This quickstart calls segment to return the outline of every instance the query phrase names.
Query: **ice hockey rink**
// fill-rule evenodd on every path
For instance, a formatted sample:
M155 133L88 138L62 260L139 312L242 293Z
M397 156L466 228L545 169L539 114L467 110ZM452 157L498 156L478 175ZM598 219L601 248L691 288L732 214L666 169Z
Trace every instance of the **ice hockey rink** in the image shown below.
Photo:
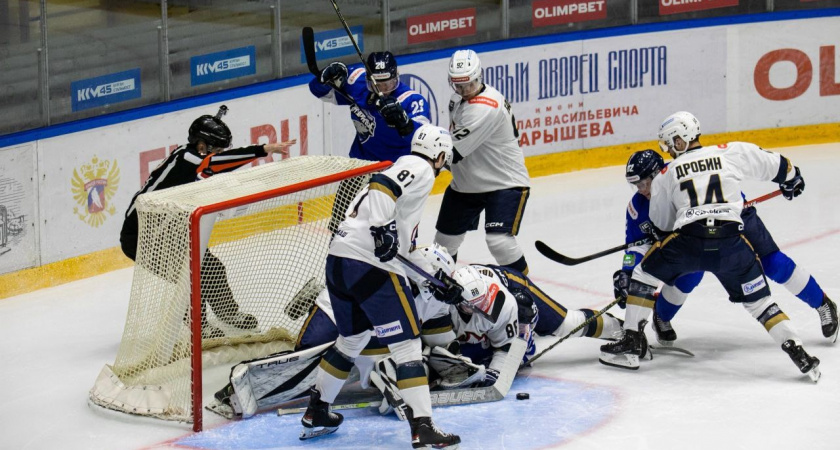
M658 353L634 372L598 364L600 341L586 338L566 340L517 377L507 398L500 402L435 409L434 420L443 430L460 434L463 449L527 449L546 448L591 449L840 449L840 346L822 337L817 313L780 286L771 283L774 299L793 321L808 352L821 360L822 379L816 385L800 372L763 329L741 306L731 304L714 277L705 277L673 322L680 346L693 351L696 357ZM0 308L0 449L112 449L167 448L231 449L410 448L409 426L392 416L381 417L375 409L349 411L338 433L311 441L298 441L299 417L265 413L246 421L230 422L206 411L204 433L192 433L188 425L104 413L87 405L88 392L103 364L114 362L125 319L132 275L130 268L2 300ZM624 180L622 166L535 178L519 238L528 258L532 280L567 308L601 308L612 300L611 274L621 266L620 253L575 266L564 266L540 256L533 243L540 239L565 255L581 256L624 243L624 209L633 192ZM840 187L840 143L778 149L800 167L807 185L803 195L791 202L779 197L758 205L759 213L782 250L813 275L834 301L840 299ZM460 252L459 263L492 261L480 231L470 234ZM441 196L430 198L420 232L421 241L431 241ZM751 183L744 187L748 199L777 189L772 183ZM221 377L205 379L205 403L222 384ZM538 351L555 341L555 337L538 339ZM530 400L515 400L516 392L529 392ZM611 312L621 317L624 312L615 306Z

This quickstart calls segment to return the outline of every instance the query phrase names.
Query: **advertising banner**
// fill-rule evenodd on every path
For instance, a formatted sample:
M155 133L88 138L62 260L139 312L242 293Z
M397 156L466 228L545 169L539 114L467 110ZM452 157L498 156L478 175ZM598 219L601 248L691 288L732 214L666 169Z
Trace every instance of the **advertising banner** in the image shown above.
M476 8L468 8L459 10L410 17L406 18L408 37L408 44L417 44L427 42L438 41L476 34Z
M726 114L719 105L726 99L726 33L708 33L704 35L703 52L697 52L696 33L686 30L676 31L584 41L559 43L480 53L485 83L501 91L511 104L520 136L520 143L527 156L571 150L653 140L660 120L675 111L687 109L703 119L704 132L725 132ZM446 77L448 60L442 59L401 67L401 73L410 74L427 84L437 101L440 123L448 123L448 103L453 94ZM703 95L687 94L703 91Z
M190 57L191 77L191 86L195 86L255 74L256 70L256 53L255 46L249 46L198 56Z
M740 0L659 0L659 11L660 15L666 15L705 10L737 6Z
M38 238L38 228L39 224L37 206L38 202L37 181L38 177L32 175L37 173L36 158L36 143L30 143L19 146L0 149L0 210L0 274L39 265Z
M337 59L344 56L356 54L356 50L351 41L344 28L314 33L315 52L317 60L328 60ZM360 50L364 54L363 26L351 26L350 30ZM300 61L303 65L306 63L302 37L300 40Z
M730 113L728 128L738 130L837 122L840 115L840 29L837 25L837 18L820 18L801 21L750 24L741 28L738 33L733 33L729 44L727 65L730 72L727 82L727 109Z
M74 112L90 108L116 103L141 97L141 90L140 69L136 68L122 72L71 82L71 107Z
M594 0L590 1L570 0L536 0L532 2L532 24L535 28L540 27L554 25L603 19L607 18L606 0Z

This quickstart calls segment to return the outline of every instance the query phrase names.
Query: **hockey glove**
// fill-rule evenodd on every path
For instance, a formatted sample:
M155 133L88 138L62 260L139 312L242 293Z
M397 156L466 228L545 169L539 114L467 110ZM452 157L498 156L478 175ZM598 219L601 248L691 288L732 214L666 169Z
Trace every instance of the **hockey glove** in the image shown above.
M374 254L382 262L386 262L391 260L397 255L399 247L399 241L395 220L389 223L378 227L371 226L370 230L374 240Z
M804 190L805 186L805 182L801 175L799 167L794 167L795 171L795 175L792 179L783 182L779 184L782 194L787 200L791 200L795 197L799 196Z
M391 127L396 128L400 136L407 136L413 133L414 129L413 121L410 119L400 103L393 97L387 97L376 99L376 107L379 112L387 124Z
M338 62L333 62L322 70L319 81L323 84L327 84L337 89L341 89L348 77L348 70L345 64Z
M630 272L619 270L613 274L614 297L619 300L618 304L620 308L625 309L628 295L628 290L630 282Z
M477 383L475 387L486 387L493 386L499 378L500 374L499 370L488 368L485 373L484 381Z
M437 274L435 274L435 278L443 282L446 287L440 287L431 283L429 287L435 298L443 303L455 305L460 303L464 300L462 296L463 287L452 278L444 273L443 270L439 270Z

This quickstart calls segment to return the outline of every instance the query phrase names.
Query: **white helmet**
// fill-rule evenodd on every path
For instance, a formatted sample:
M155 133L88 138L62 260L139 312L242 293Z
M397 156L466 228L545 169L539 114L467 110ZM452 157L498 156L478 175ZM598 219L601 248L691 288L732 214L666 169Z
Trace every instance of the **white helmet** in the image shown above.
M690 113L685 111L681 111L673 114L664 119L659 128L658 136L659 144L663 151L668 152L673 152L678 156L685 152L688 148L688 144L700 136L700 124L696 117ZM685 142L686 146L681 150L677 150L674 144L674 137L679 137Z
M468 96L477 93L481 88L483 84L483 79L480 61L476 53L472 50L457 50L451 57L448 72L448 76L450 85L455 92L462 96Z
M438 244L429 245L419 247L414 251L419 251L423 257L427 264L431 265L431 273L435 274L442 270L449 277L455 269L455 262L446 249Z
M462 296L466 304L472 312L478 313L493 322L494 304L500 287L495 283L488 283L488 279L483 276L474 266L465 266L455 271L452 276L463 288Z
M446 168L451 164L453 156L453 145L451 135L446 129L430 124L424 124L415 131L411 143L411 152L423 155L435 162L441 153L445 155L443 167Z

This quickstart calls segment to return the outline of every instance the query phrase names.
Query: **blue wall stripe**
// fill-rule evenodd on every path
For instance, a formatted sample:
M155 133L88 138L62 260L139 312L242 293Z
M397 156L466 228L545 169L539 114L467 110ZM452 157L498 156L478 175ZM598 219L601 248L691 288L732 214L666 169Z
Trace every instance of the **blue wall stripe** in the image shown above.
M168 113L233 99L240 98L305 84L311 79L311 74L302 74L289 77L192 97L165 102L114 113L0 136L0 148L38 140ZM470 45L469 47L480 53L484 52L565 42L666 31L740 24L819 18L840 16L840 8L818 9L761 13L699 19L622 26L616 27L510 39ZM452 48L400 56L398 60L401 65L428 61L451 56Z

